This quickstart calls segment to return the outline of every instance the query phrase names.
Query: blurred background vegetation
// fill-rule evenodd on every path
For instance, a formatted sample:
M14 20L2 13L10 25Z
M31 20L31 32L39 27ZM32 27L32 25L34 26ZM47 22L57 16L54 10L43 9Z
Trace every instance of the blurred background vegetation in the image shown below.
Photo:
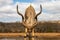
M35 26L34 30L35 32L44 33L52 32L53 34L53 32L56 33L54 32L60 33L60 22L58 21L40 21L42 22L37 22L39 23ZM15 33L17 32L18 33L24 32L25 28L22 24L23 23L18 22L14 22L8 23L0 22L0 34L1 32L4 33L12 33L10 32Z

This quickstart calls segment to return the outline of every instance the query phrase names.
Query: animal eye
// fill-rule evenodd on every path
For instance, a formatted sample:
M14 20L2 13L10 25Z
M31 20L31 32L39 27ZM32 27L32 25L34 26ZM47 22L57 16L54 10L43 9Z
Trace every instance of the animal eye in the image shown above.
M29 19L27 18L29 17L25 16L26 19Z
M34 18L37 20L37 17Z

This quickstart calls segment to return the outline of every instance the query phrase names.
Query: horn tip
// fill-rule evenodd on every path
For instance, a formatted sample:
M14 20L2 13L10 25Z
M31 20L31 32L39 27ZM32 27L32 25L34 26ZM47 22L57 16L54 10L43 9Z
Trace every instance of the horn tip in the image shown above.
M40 6L41 7L42 7L41 3Z

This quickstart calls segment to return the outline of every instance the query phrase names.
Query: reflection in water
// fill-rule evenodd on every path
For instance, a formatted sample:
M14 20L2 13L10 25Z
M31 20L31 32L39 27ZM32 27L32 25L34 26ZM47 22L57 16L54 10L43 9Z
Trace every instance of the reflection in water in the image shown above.
M0 40L24 40L24 38L22 37L15 37L7 38L3 37L5 38L0 38Z
M45 37L35 37L34 40L60 40L60 37L55 37L51 38L47 37L49 38ZM11 38L0 38L0 40L24 40L24 37L13 37ZM28 38L26 39L28 40Z

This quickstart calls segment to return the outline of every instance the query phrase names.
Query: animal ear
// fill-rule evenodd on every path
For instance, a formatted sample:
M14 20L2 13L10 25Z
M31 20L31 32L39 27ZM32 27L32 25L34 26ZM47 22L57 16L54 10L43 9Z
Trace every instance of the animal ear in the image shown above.
M24 20L24 18L22 14L18 11L18 4L17 7L17 13L22 16L22 20Z
M34 17L38 18L36 17L42 13L42 5L40 5L40 12Z

